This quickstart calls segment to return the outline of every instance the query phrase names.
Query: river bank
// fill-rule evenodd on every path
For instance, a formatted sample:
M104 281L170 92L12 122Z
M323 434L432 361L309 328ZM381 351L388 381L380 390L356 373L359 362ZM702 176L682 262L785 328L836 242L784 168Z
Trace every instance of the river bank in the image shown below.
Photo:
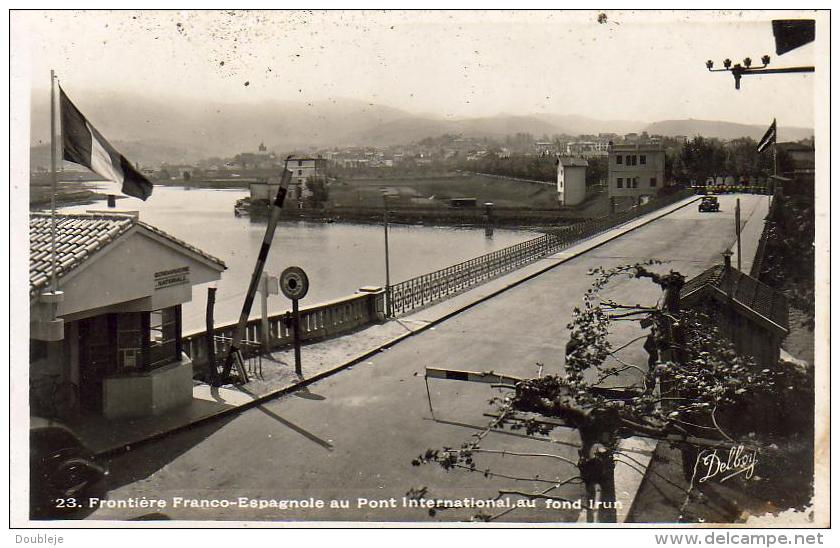
M56 193L56 207L62 207L92 204L102 200L106 199L107 195L96 191L84 188L69 188L66 186L59 186ZM52 187L30 187L30 210L43 210L51 207L52 193Z
M577 222L587 218L578 211L566 211L559 209L493 208L489 216L483 207L457 208L400 206L388 208L388 221L395 224L484 228L488 227L521 229L554 228ZM384 218L384 207L346 207L297 208L285 208L280 211L280 219L288 221L307 221L333 223L338 222L382 225ZM255 220L264 221L272 210L265 202L253 204L246 198L237 204L236 211L238 215L249 216Z

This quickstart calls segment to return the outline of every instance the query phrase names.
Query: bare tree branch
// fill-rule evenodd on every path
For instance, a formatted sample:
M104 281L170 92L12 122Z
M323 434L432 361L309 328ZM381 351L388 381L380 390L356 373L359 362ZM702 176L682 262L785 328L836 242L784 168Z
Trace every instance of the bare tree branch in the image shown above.
M567 458L557 455L545 453L527 453L504 450L498 450L477 448L472 450L474 452L483 453L500 454L503 456L509 455L513 456L530 457L542 457L551 458L563 461L573 465L573 466L577 466L577 462Z

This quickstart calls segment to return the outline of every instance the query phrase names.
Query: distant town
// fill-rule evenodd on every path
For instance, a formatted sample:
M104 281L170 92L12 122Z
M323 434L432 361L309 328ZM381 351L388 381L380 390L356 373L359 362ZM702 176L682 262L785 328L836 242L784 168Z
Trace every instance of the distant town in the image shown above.
M287 167L293 172L287 209L309 210L308 216L332 208L364 208L381 208L382 192L390 193L390 205L405 208L455 207L485 203L475 177L499 179L507 183L524 182L548 184L556 189L541 188L530 194L513 192L511 196L494 191L496 207L550 209L565 208L572 218L603 213L612 199L612 207L629 206L670 191L677 186L707 185L726 186L761 186L774 169L770 157L756 153L756 141L749 137L729 139L650 134L643 132L539 136L524 131L502 137L472 137L454 133L424 138L409 144L305 148L283 151L270 149L262 142L254 143L254 147L229 156L208 157L192 163L137 162L138 169L156 184L216 188L250 188L250 198L236 205L240 213L258 203L266 203L276 190L282 168ZM778 165L780 175L813 174L814 137L778 144ZM48 193L41 191L49 180L42 147L33 149L31 202L34 207L44 206ZM585 169L578 189L563 188L558 167L564 159L567 165L574 159ZM98 196L97 191L64 184L59 202L83 202ZM68 163L60 179L65 182L95 180L96 175ZM641 160L629 179L619 173L629 165L617 163L631 152L628 162ZM611 153L619 158L612 163L607 162Z

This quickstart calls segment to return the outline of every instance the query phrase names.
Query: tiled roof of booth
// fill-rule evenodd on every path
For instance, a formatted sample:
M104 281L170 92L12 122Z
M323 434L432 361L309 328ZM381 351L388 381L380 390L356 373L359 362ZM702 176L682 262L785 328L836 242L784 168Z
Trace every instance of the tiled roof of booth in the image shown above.
M786 297L780 292L752 277L733 268L722 265L717 265L708 269L686 283L681 290L681 299L686 298L707 286L715 289L726 295L731 294L733 299L756 313L786 330L789 329L788 320L788 305Z
M157 228L142 222L132 215L96 213L92 214L56 214L56 256L55 260L57 277L61 278L87 260L135 226L139 226L167 239L225 268L224 262L180 240ZM30 215L30 258L29 263L30 285L30 297L50 284L52 273L52 222L50 214L34 213Z

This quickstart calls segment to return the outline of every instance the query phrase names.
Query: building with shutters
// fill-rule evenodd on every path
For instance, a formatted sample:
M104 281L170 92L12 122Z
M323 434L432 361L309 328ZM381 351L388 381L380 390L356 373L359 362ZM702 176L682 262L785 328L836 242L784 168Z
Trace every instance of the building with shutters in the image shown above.
M610 146L608 173L608 194L610 198L630 198L636 203L640 203L651 197L655 196L660 188L665 184L665 149L659 144L622 144Z
M291 156L285 164L287 169L291 172L291 177L287 191L284 207L289 208L299 207L298 201L303 200L312 196L312 190L307 186L307 182L326 181L327 159L318 157L318 158L298 156ZM278 171L277 175L264 180L249 183L250 195L252 203L263 200L272 202L280 185L282 172Z

